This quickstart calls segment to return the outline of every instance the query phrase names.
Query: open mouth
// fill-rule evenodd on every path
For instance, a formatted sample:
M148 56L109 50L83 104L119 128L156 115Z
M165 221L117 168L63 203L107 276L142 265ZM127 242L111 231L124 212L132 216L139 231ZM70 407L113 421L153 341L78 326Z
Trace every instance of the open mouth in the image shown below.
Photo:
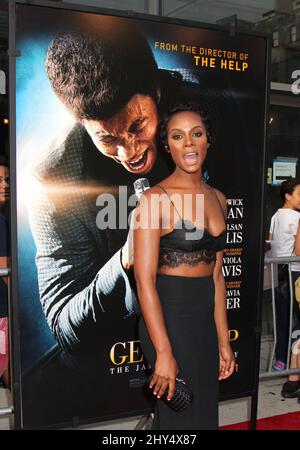
M194 152L188 152L190 153L185 153L183 157L184 157L184 158L187 162L192 163L196 162L198 157L198 153Z
M148 148L144 153L134 160L130 161L131 162L127 161L126 163L129 168L134 171L135 170L139 170L143 168L146 165L148 153Z

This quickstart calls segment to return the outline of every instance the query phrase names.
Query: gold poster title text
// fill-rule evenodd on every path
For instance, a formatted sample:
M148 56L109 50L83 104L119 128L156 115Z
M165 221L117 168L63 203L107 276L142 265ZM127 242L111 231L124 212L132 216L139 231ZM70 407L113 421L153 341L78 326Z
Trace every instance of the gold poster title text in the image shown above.
M194 61L195 66L203 68L208 68L212 69L219 68L224 70L228 70L240 72L245 72L249 67L249 54L244 52L202 47L162 42L156 41L154 44L154 48L164 51L171 52L182 52L180 53L190 54Z

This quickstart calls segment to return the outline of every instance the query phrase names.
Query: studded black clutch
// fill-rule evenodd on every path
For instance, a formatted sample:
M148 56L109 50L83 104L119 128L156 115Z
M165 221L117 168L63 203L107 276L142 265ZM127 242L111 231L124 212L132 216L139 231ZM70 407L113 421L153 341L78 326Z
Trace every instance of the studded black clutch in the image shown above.
M171 400L167 400L168 391L167 390L161 398L170 408L177 412L183 411L189 407L193 399L193 393L188 387L183 379L176 378L174 394Z

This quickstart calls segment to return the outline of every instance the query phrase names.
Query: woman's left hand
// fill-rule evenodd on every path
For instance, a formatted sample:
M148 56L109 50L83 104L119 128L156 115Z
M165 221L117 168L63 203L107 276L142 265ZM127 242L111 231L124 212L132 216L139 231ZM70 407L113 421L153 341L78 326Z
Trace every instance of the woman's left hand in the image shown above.
M226 379L231 376L235 368L235 359L229 343L227 344L219 344L219 357L220 361L219 370L219 380L223 380Z

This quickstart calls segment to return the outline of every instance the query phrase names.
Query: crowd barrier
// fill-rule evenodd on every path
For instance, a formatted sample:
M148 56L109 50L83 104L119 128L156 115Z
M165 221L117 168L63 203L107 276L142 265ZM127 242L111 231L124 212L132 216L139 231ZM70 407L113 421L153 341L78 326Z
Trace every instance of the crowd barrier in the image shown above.
M293 256L287 257L278 257L266 256L264 262L265 262L264 271L264 290L271 289L272 301L272 313L273 345L268 360L268 366L267 370L259 373L259 379L263 379L284 376L294 373L300 373L300 368L290 369L291 342L293 329L293 313L294 293L294 289L292 277L291 264L294 262L300 262L300 257ZM289 336L287 352L286 369L282 371L277 372L272 369L272 364L274 360L275 350L277 342L276 312L275 303L275 290L278 285L278 264L288 264L288 283L290 295L289 333ZM298 337L300 338L300 332Z

